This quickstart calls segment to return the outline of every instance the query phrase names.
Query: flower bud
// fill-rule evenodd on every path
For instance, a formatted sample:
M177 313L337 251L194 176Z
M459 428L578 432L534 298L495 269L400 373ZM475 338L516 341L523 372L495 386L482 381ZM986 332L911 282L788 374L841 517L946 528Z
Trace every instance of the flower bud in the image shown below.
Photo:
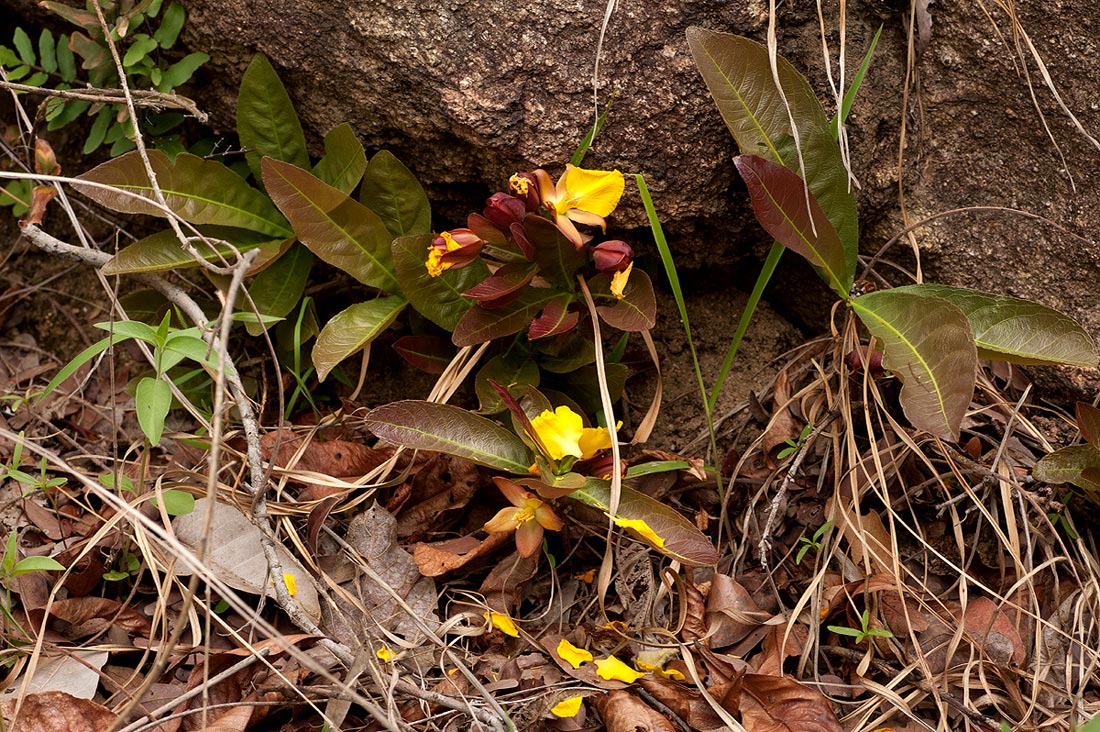
M428 249L429 256L425 264L430 275L435 278L451 267L461 267L471 263L478 257L485 242L472 231L466 228L458 228L441 234L432 241L432 245Z
M493 194L487 201L482 215L500 228L506 230L514 223L521 222L527 212L524 202L514 196L501 192Z
M539 191L539 185L534 174L527 172L521 172L513 175L509 180L509 189L516 197L524 203L527 212L537 211L541 203Z
M593 248L593 260L597 270L602 273L610 274L624 270L632 261L634 254L632 248L624 242L619 240L611 240L600 243Z

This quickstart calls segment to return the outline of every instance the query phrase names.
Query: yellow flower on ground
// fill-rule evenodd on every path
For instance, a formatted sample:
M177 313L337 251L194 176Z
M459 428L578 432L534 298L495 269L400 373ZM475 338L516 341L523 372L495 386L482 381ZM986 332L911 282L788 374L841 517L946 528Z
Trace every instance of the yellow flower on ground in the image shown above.
M575 716L579 713L583 700L583 696L575 696L563 700L558 703L550 710L553 715L560 718L571 718Z
M598 675L605 680L616 680L631 684L646 674L633 669L613 655L605 659L599 659L595 660Z
M633 266L633 261L624 269L613 274L610 286L611 294L615 297L620 300L624 298L624 292L628 282Z
M519 637L519 631L513 620L506 614L494 611L490 611L484 614L493 627L499 630L505 634L512 637Z
M612 519L616 526L628 529L633 531L657 548L663 548L665 544L665 540L660 536L642 519L627 519L616 517Z
M292 597L296 596L297 592L296 582L296 578L293 574L285 573L282 576L287 589L288 594Z
M576 228L573 222L600 227L606 231L605 217L615 209L625 189L625 180L620 170L606 171L589 170L567 165L565 173L559 178L556 184L552 183L548 173L541 169L534 172L538 184L541 201L550 208L554 221L565 236L579 248L588 240Z
M393 660L394 656L393 652L387 647L383 646L376 651L376 657L381 660L385 662L389 662Z
M517 549L522 557L531 557L539 550L545 530L557 531L561 529L563 524L550 505L518 485L502 477L492 479L512 505L499 511L492 519L484 524L483 530L490 533L515 532Z
M556 461L568 456L580 459L588 459L595 456L599 451L611 447L610 433L604 428L584 428L581 416L572 411L568 406L562 405L553 411L545 410L531 421L531 425L549 458Z
M559 643L556 650L558 655L575 669L580 667L584 663L593 661L594 657L589 651L579 648L575 646L567 640L563 638Z
M664 668L666 660L675 653L665 650L660 652L644 651L638 654L635 659L635 665L639 670L656 674L664 678L678 681L682 681L686 680L685 675L675 668L669 669Z

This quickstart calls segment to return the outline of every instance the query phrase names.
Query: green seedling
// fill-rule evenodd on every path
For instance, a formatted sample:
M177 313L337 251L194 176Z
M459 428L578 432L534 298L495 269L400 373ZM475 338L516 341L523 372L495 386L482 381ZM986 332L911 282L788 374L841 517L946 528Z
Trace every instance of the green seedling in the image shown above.
M813 423L807 423L802 429L797 440L785 439L786 446L777 454L777 458L781 460L786 458L801 450L806 440L813 431L814 426Z
M892 632L886 629L870 627L869 609L865 609L860 617L861 623L861 627L858 629L845 626L839 626L831 625L827 626L829 631L845 636L853 637L857 644L865 642L869 638L877 637L886 638L893 638Z
M796 556L796 564L800 564L807 553L811 550L819 553L822 548L822 538L835 524L831 521L827 521L816 530L811 538L800 537L799 541L801 546Z

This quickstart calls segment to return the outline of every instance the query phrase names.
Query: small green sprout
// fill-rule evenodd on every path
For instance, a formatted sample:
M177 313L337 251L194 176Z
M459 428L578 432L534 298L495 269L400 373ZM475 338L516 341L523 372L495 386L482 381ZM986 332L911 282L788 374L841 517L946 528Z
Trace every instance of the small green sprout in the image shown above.
M793 454L802 448L809 435L813 432L814 426L812 422L805 425L802 429L797 440L785 439L786 446L777 454L777 458L781 460Z
M827 626L828 630L841 635L853 637L857 644L865 642L869 638L873 637L892 638L893 635L891 631L884 629L870 627L869 609L865 609L860 617L861 621L861 628L859 629L843 626L837 626L831 625Z
M811 538L801 537L799 540L802 545L799 550L796 556L796 564L800 564L807 553L812 549L819 552L822 547L821 539L834 525L834 521L827 521L818 528L814 533Z

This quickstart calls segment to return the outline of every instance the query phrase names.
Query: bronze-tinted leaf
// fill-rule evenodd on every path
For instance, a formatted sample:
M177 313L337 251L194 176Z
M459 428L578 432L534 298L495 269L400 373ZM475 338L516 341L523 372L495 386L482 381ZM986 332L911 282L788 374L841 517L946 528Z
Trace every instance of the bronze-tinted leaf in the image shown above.
M502 266L490 276L463 293L464 297L476 300L481 307L491 309L506 305L518 298L522 289L530 283L537 273L537 267L527 263L510 263Z
M281 239L291 236L293 232L270 200L222 163L181 152L173 161L161 150L149 150L148 156L169 209L191 224L210 224L247 229ZM165 219L166 214L150 202L155 196L140 155L134 151L112 159L79 176L77 180L112 186L119 191L74 182L74 188L106 207L122 213L151 215Z
M429 374L442 374L454 356L455 350L449 339L433 336L419 336L412 335L399 338L393 345L394 350L403 358L415 367Z
M1100 485L1092 477L1100 467L1100 450L1090 444L1068 446L1045 456L1036 463L1033 472L1034 480L1055 484L1070 483L1087 490L1100 490Z
M780 243L804 257L819 270L828 285L841 298L847 297L852 283L853 271L848 271L844 247L835 229L812 193L808 191L803 180L790 169L755 155L741 155L734 159L735 166L748 188L755 216L763 228Z
M453 331L461 318L472 306L472 302L462 294L489 276L488 267L479 259L464 267L448 269L437 277L431 277L425 265L433 237L428 233L395 238L392 243L392 252L397 278L403 292L417 312L447 331Z
M532 321L528 330L528 339L532 341L564 333L570 330L578 324L580 315L578 311L568 309L574 298L573 294L563 293L547 303L540 315Z
M346 194L322 181L308 171L270 158L262 160L264 182L271 197L290 221L299 239L322 260L346 272L364 284L392 293L400 291L395 277L390 235L380 218L366 207L352 199Z
M527 239L534 251L534 260L539 267L541 275L556 285L569 290L573 289L577 270L584 265L586 258L585 250L576 247L552 222L536 214L529 214L524 220L522 226Z
M352 305L332 318L321 331L312 349L312 358L319 380L323 381L331 370L343 360L360 351L391 324L407 303L402 296L390 296Z
M903 383L900 399L905 414L914 426L946 439L958 440L962 420L973 396L977 365L977 354L967 318L959 308L943 299L903 290L885 290L866 294L851 301L850 305L871 333L883 343L884 366L895 373Z
M1013 363L1047 365L1068 364L1095 369L1098 360L1095 342L1082 326L1068 316L1036 302L962 288L933 284L923 284L897 288L894 291L905 291L939 297L957 306L967 316L981 358L1009 361Z
M1100 450L1100 410L1085 402L1077 402L1075 411L1076 421L1083 437L1087 443Z
M534 461L533 455L518 437L495 422L455 406L415 400L407 400L387 404L372 410L364 420L364 425L379 437L389 442L415 449L431 450L461 457L479 464L518 474L525 474Z
M631 273L623 292L623 299L617 299L611 304L600 305L596 308L599 315L607 324L622 331L637 332L648 330L656 324L656 300L652 282L645 272L635 269ZM593 294L605 294L611 297L609 286L612 278L605 274L595 275L588 283Z
M514 334L524 329L549 302L560 295L560 291L549 288L526 288L519 298L505 306L493 309L478 307L471 307L458 322L453 331L453 342L458 346L476 345L497 338Z

